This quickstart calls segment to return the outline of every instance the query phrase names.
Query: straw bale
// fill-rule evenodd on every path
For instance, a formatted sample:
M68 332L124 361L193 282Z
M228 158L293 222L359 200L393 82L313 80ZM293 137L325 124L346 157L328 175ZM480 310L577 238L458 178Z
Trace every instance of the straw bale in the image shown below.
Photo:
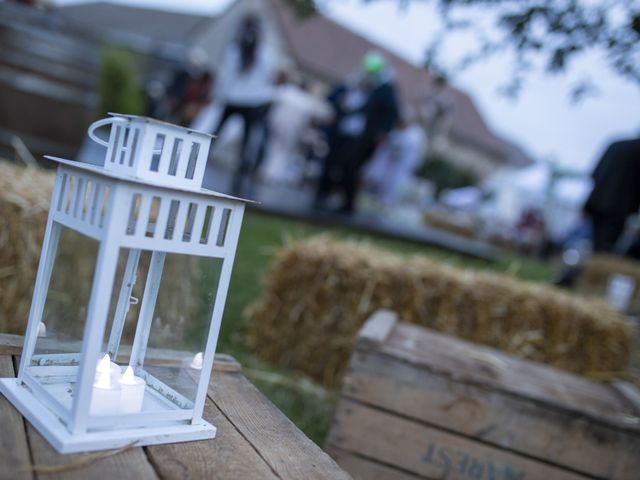
M249 333L250 346L265 360L307 373L329 387L337 386L346 366L355 335L365 320L378 308L389 308L397 311L403 320L498 348L525 358L548 363L574 372L617 371L624 369L629 359L631 328L627 320L600 301L591 301L564 293L547 286L520 281L508 276L460 269L420 256L403 257L362 243L344 242L321 236L291 244L277 252L266 276L264 295L246 310L253 323Z
M36 168L27 168L5 161L0 161L0 332L24 333L26 327L54 181L55 171ZM43 315L55 325L56 332L81 339L97 252L96 242L80 235L71 235L63 231ZM189 321L202 310L202 296L199 285L203 273L196 258L185 259L177 256L168 256L165 266L165 274L155 314L154 346L174 345L191 333ZM148 253L144 253L140 265L134 295L141 297L148 268ZM128 321L125 328L125 342L132 337L135 329L135 321ZM109 317L112 318L120 282L116 280ZM117 271L118 278L123 274L126 255L121 254ZM136 315L138 306L131 308L130 317Z
M26 168L1 160L0 165L0 332L23 333L30 306L31 296L45 228L49 203L53 185L54 173L36 168Z

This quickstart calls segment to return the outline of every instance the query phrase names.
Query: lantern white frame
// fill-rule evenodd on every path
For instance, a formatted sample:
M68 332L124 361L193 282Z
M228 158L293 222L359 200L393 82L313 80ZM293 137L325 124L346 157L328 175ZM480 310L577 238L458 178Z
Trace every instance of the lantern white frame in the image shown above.
M0 379L0 390L60 453L116 448L130 444L143 445L214 438L217 429L202 418L230 278L245 206L242 200L200 188L211 139L208 135L142 117L115 115L94 125L113 123L104 168L53 157L46 157L59 163L40 259L18 377ZM165 256L168 252L218 258L222 263L195 399L191 401L148 373L143 366ZM147 393L164 400L167 409L161 411L111 415L90 415L89 410L96 365L104 340L113 288L117 285L116 270L121 248L129 248L129 254L124 273L125 279L135 275L141 251L149 249L152 253L130 358L137 376L145 378ZM62 227L66 227L98 241L99 245L80 354L33 355ZM112 359L116 358L130 299L132 282L123 281L108 342L108 350ZM39 380L52 375L73 375L77 370L76 385L70 410ZM171 145L199 143L197 161L187 169L190 153L186 147L181 157ZM164 134L166 150L159 152L152 141L159 134ZM160 156L156 171L148 172L152 155ZM138 145L116 138L128 129L127 139L136 139ZM152 218L152 202L157 205L157 217ZM176 169L162 174L172 162ZM110 158L116 159L110 166Z

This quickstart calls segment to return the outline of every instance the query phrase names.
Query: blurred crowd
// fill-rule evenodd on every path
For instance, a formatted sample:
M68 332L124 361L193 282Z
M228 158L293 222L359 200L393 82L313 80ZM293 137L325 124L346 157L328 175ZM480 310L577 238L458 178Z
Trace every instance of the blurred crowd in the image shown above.
M356 209L359 192L366 190L369 198L375 198L376 211L393 210L435 144L447 135L453 121L454 99L444 80L436 78L424 103L406 108L400 105L394 72L382 54L374 51L367 53L349 76L330 88L325 96L311 90L296 69L283 67L266 44L260 18L249 15L241 21L220 65L213 72L204 52L193 51L184 66L174 72L168 86L149 85L147 89L147 115L212 133L217 136L209 161L215 165L225 164L232 172L229 193L244 195L247 185L262 184L311 188L315 191L309 207L349 215ZM603 156L593 174L594 188L584 208L582 220L560 245L568 249L588 244L590 250L620 252L638 257L640 222L637 215L640 199L638 155L640 139L613 144ZM518 244L531 253L541 253L549 242L544 212L537 206L525 207L512 228ZM480 189L468 187L455 192L444 192L442 205L455 197L473 197L471 203L476 206L482 202ZM225 137L234 126L237 148L225 163L221 160L225 155Z
M359 190L365 188L378 198L381 205L392 206L424 157L426 138L416 116L402 111L396 91L394 73L380 53L368 52L349 77L331 88L326 97L313 92L294 69L282 67L263 41L262 27L258 17L248 16L241 22L232 42L228 45L222 62L214 73L206 63L206 55L194 51L182 69L176 70L167 88L151 84L147 89L147 115L212 133L220 139L212 149L211 162L215 164L224 143L225 130L234 118L242 123L237 156L231 163L233 174L229 191L240 195L248 183L258 182L276 185L313 185L316 190L311 207L349 214L354 211ZM437 97L436 106L429 118L446 118L447 98ZM446 129L446 121L436 127Z

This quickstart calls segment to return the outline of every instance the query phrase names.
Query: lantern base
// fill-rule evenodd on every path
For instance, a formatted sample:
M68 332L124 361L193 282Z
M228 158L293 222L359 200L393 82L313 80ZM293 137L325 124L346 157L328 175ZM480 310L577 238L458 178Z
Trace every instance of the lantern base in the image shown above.
M16 378L0 378L0 391L12 404L49 442L59 453L73 453L122 448L131 444L139 446L200 440L216 438L216 427L203 420L197 424L181 424L140 428L120 428L112 430L103 430L73 435L54 413L41 403L32 393L29 389L19 385Z

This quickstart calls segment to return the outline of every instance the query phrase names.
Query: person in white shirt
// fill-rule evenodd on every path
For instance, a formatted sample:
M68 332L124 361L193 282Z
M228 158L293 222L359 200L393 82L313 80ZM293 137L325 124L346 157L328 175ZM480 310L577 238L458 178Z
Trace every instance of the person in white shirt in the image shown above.
M259 164L263 149L259 147L257 155L251 155L248 148L251 131L256 127L260 128L264 137L265 119L274 94L274 83L277 67L275 57L262 42L262 31L259 19L253 15L248 15L242 20L235 39L228 47L219 71L217 95L224 108L214 134L218 135L229 118L235 114L243 118L244 126L240 158L234 177L232 188L234 192L238 191L242 178L253 173Z
M425 143L425 136L419 125L401 118L385 142L378 147L365 173L366 184L373 189L382 205L386 207L392 207L397 204L403 191L409 186L412 177L423 158Z
M315 96L289 80L285 72L280 72L272 106L268 115L269 137L264 163L261 168L260 174L263 179L270 183L290 183L296 180L292 171L293 164L299 151L300 141L306 128L308 128L313 120L329 120L332 114L331 108L327 102Z

